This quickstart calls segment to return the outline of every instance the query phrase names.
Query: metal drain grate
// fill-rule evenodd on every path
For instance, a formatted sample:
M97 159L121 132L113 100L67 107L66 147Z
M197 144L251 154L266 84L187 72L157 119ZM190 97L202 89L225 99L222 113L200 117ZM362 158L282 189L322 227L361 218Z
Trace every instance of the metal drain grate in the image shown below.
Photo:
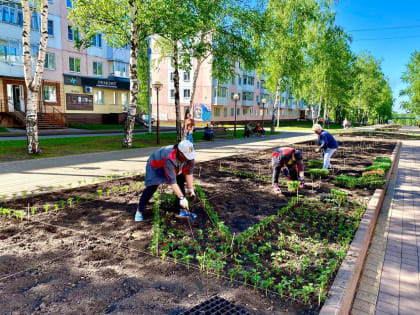
M220 315L228 315L244 314L251 315L247 310L228 301L222 298L216 296L202 303L183 313L183 315L211 315L215 314Z

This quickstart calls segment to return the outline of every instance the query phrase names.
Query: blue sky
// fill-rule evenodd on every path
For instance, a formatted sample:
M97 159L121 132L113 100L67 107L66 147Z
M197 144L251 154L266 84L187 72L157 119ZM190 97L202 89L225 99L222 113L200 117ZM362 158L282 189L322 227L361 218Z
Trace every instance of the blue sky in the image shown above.
M358 53L364 50L368 51L377 59L382 59L382 69L386 77L389 79L395 100L394 109L399 111L399 91L405 87L400 78L414 50L420 51L420 0L403 0L397 1L393 0L341 0L336 6L337 17L336 23L341 26L349 33L353 36L352 51ZM361 31L356 30L372 29L375 28L395 28L393 29L388 29ZM398 38L400 37L412 37L410 38ZM407 26L417 26L415 27L405 27Z

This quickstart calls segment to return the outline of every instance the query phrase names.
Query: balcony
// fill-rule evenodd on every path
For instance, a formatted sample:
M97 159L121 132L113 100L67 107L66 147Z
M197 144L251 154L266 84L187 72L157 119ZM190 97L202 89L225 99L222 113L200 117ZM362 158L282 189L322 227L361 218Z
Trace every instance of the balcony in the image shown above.
M242 105L244 107L250 107L254 106L254 101L252 100L242 100L241 106Z
M127 72L119 71L115 71L111 73L110 72L110 76L119 77L127 78L129 77L129 73Z
M129 61L130 55L130 50L127 48L121 48L107 47L107 56L108 60L113 61L122 61L126 63L130 62Z
M221 105L226 106L228 105L228 101L227 97L217 96L213 96L212 99L212 105Z

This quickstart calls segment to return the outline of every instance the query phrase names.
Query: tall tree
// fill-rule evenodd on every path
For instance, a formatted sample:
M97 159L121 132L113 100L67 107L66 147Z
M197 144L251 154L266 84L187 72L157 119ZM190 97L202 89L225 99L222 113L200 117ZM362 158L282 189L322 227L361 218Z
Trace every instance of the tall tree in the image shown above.
M266 12L266 24L267 28L260 39L260 42L263 47L264 63L259 71L264 74L266 81L266 85L270 91L275 92L275 101L273 105L271 131L274 131L275 112L278 111L283 81L297 80L304 64L304 55L303 51L304 43L304 33L307 25L314 16L315 5L314 1L300 0L269 0Z
M44 69L47 44L48 40L48 0L38 0L36 1L22 0L23 18L23 28L22 32L24 77L28 94L28 102L26 114L27 146L27 152L30 154L35 154L40 152L38 137L37 108L40 98L39 99L41 82ZM36 67L34 76L32 73L31 44L31 24L33 13L37 8L39 8L41 19L41 35L39 45L39 50Z
M401 102L402 107L410 113L420 116L420 52L414 51L415 52L411 55L409 63L406 65L406 69L403 74L401 78L403 82L407 84L407 88L401 91L400 94L402 96L407 96L408 100Z
M89 47L92 43L92 38L98 33L103 33L109 46L116 47L123 47L129 44L130 48L129 74L130 76L130 101L125 122L123 142L123 147L132 147L132 138L138 101L139 81L137 67L139 43L143 41L158 27L159 19L159 14L162 14L162 3L151 0L146 1L136 0L75 0L69 16L75 27L77 27L83 36L80 40L76 43L77 47Z

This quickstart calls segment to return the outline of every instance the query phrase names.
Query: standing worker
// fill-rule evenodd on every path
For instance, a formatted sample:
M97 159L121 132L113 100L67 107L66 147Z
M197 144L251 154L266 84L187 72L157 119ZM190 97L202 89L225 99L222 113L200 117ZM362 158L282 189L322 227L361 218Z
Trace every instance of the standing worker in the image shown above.
M276 149L272 155L272 167L273 171L272 180L273 190L276 192L281 192L281 191L278 185L278 181L280 173L283 170L284 175L288 177L290 181L291 180L300 180L300 188L304 188L304 170L301 151L290 147L281 147Z
M139 203L135 217L135 221L143 221L143 212L146 206L160 184L166 183L170 184L175 194L179 199L180 211L180 216L184 216L196 218L196 214L189 212L189 208L188 201L185 197L185 191L190 198L195 199L195 193L193 187L193 176L194 160L196 155L192 143L186 139L177 144L163 147L152 153L147 162L146 168L145 189L140 198ZM185 181L187 185L187 189L185 190Z
M189 140L192 144L193 142L193 136L192 136L194 129L194 120L193 120L191 112L188 112L186 115L185 122L184 120L185 127L184 131L186 136L186 140Z
M320 150L324 150L323 151L322 155L324 160L323 169L331 169L331 166L330 161L332 156L339 146L337 141L336 140L332 135L332 134L325 130L323 130L322 126L318 124L314 124L312 128L314 132L318 135L318 143L319 147L314 151L319 152Z

